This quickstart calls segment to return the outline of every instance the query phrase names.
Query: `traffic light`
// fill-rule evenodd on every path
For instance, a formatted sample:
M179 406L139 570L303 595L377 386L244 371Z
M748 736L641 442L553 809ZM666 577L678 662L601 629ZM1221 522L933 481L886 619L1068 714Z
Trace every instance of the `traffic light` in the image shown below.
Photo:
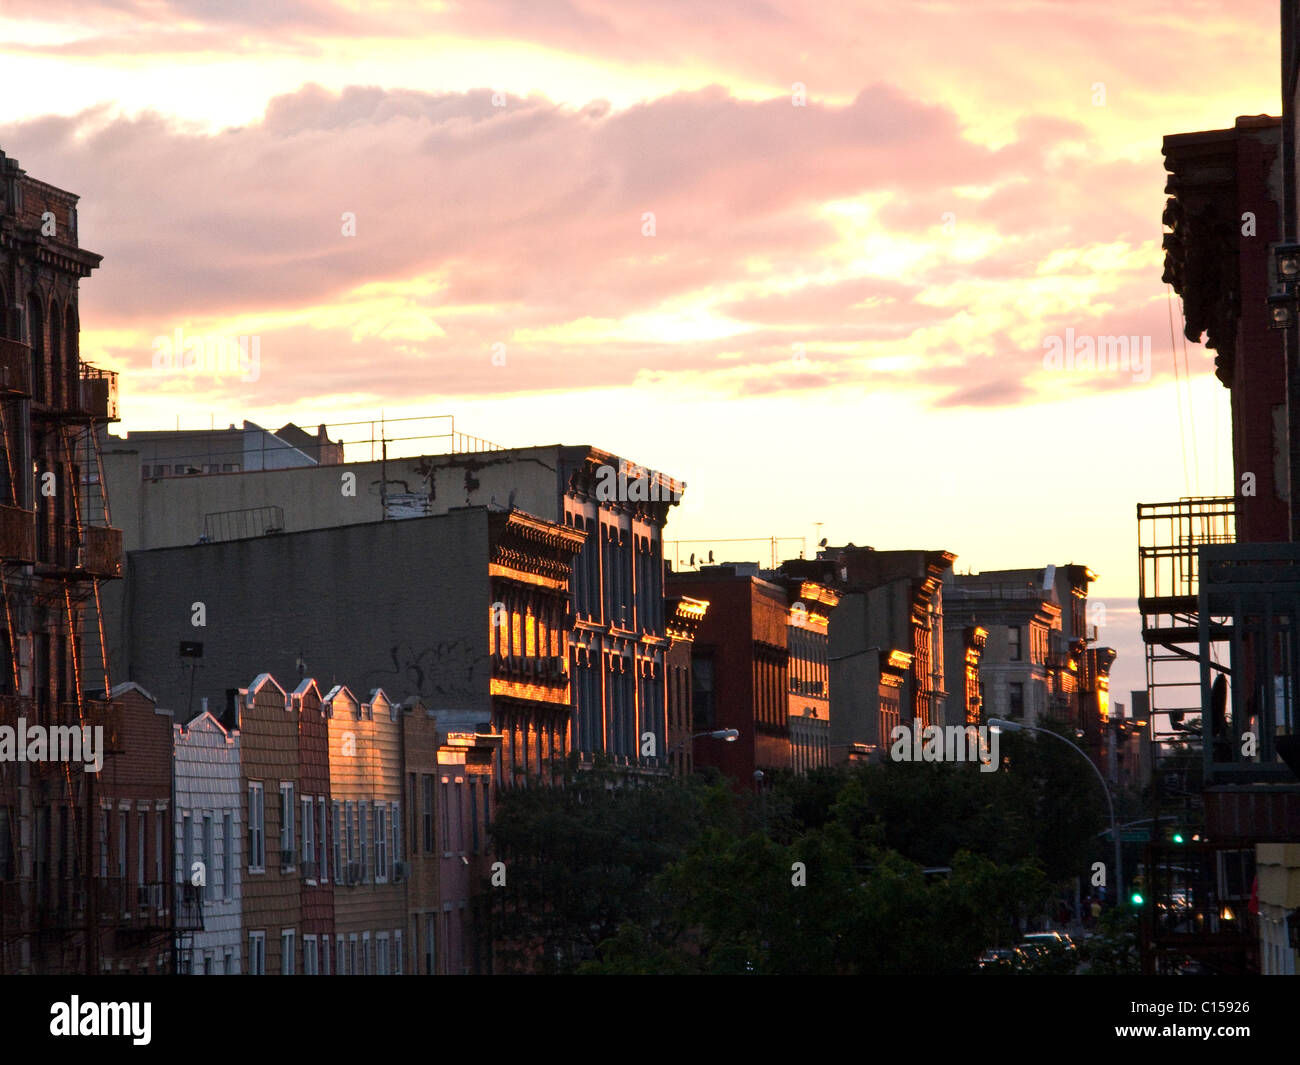
M1184 836L1182 832L1175 830L1171 838L1173 843L1178 844L1182 844L1184 841Z
M1131 904L1135 907L1142 907L1144 903L1144 897L1140 892L1135 890L1131 893L1130 900Z

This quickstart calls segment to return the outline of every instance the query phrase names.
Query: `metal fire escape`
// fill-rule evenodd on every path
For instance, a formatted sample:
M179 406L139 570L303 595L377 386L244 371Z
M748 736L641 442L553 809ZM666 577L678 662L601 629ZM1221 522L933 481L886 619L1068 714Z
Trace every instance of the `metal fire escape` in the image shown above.
M1235 500L1231 497L1185 497L1170 503L1138 504L1139 562L1138 610L1141 615L1153 740L1183 739L1190 743L1199 742L1200 729L1193 729L1190 717L1199 717L1202 709L1197 557L1199 546L1235 543ZM1221 626L1210 626L1209 652L1212 669L1217 669L1228 630Z
M0 723L14 725L19 717L40 726L104 727L104 751L119 749L118 721L108 698L110 683L100 596L100 582L122 576L121 531L111 528L96 426L117 419L116 375L72 360L65 381L54 373L49 396L40 377L29 345L0 339L0 614L4 622L9 668L0 680ZM27 966L33 944L51 970L94 969L100 923L125 911L115 904L112 915L100 913L94 830L94 777L66 759L19 764L4 785L13 848L30 851L30 880L20 874L29 864L0 851L0 863L9 863L0 912L0 972ZM30 839L23 839L18 821L24 812L33 817ZM47 674L38 642L56 648ZM11 949L25 939L24 958ZM103 698L88 698L91 690L103 690Z

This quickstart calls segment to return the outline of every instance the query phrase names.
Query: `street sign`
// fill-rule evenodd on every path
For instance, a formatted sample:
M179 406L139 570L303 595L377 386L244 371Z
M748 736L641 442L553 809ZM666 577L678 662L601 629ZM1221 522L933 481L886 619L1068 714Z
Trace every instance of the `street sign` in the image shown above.
M1149 829L1126 828L1120 831L1121 842L1150 842L1151 838L1151 833Z

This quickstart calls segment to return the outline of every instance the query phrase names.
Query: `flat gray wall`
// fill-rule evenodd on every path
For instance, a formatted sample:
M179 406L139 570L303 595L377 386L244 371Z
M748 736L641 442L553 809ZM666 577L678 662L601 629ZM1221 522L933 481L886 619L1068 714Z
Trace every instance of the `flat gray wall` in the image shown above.
M114 680L135 679L163 705L176 708L178 722L198 713L205 695L214 714L224 711L226 689L248 685L259 672L271 672L286 689L298 684L298 652L324 692L335 683L346 683L361 700L379 686L394 700L418 694L430 709L480 709L488 715L490 664L487 640L490 608L488 513L476 507L441 516L359 525L204 545L128 553L129 580L114 583L124 599ZM177 654L181 640L202 641L204 648L190 703L190 671ZM206 608L206 626L192 625L194 603Z

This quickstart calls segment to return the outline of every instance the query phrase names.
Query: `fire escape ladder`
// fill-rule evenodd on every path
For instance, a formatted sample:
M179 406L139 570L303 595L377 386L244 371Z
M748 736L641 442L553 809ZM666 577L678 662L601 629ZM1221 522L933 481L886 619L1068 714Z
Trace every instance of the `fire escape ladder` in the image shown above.
M19 506L17 495L17 482L12 450L10 446L9 425L9 403L0 401L0 446L4 452L7 474L8 498L5 505Z

